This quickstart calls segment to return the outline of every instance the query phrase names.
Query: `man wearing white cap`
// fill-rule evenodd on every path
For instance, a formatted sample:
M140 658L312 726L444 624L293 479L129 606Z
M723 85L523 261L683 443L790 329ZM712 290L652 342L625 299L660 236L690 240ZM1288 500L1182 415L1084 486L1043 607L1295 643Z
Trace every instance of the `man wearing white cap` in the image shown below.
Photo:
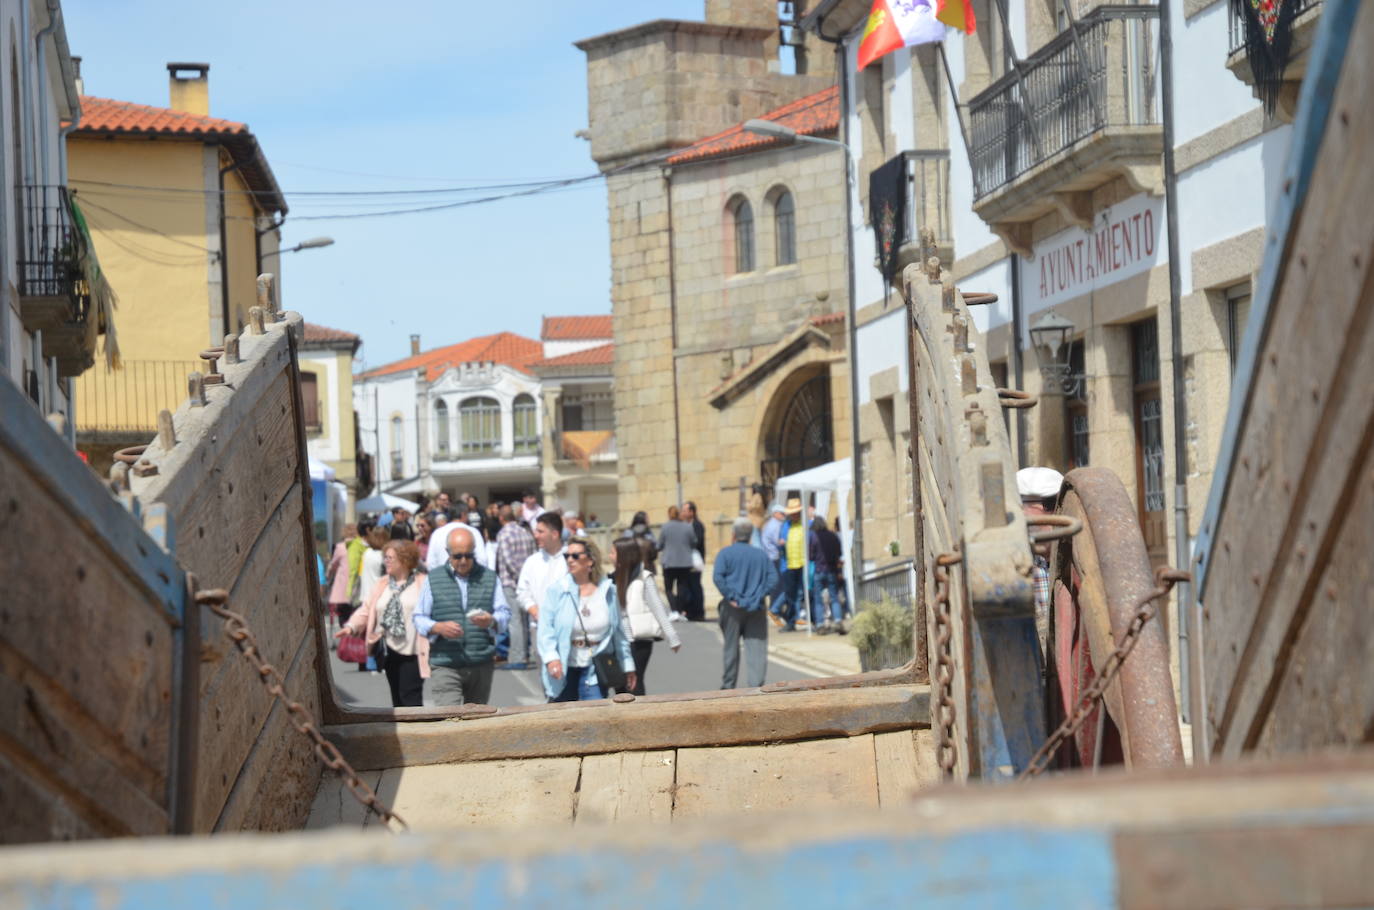
M1024 513L1028 518L1049 513L1053 511L1064 481L1063 474L1051 468L1035 466L1021 469L1016 475L1018 491ZM1040 546L1033 555L1034 587L1037 625L1040 629L1043 647L1050 600L1050 581L1048 567L1048 547Z

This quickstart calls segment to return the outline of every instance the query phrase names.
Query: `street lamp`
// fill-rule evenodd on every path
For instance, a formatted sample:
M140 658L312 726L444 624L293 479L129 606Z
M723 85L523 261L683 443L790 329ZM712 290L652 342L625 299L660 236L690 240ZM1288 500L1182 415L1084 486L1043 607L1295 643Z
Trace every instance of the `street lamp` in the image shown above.
M285 249L280 249L264 253L261 258L265 259L271 256L294 252L307 249L312 249L326 247L334 244L335 240L331 237L323 236L305 240L293 247Z
M1049 310L1034 322L1029 329L1032 346L1036 348L1046 393L1068 395L1075 393L1078 387L1079 377L1072 376L1071 353L1071 342L1075 327L1073 322Z
M863 522L861 461L860 457L859 384L857 357L857 343L853 200L855 194L857 165L851 148L843 141L798 133L795 129L775 121L755 118L746 121L741 128L749 133L780 140L785 144L806 143L838 147L844 152L846 181L845 196L846 207L845 214L848 343L849 357L852 480L854 500L853 530L851 538L851 550L856 568L850 579L857 584L857 575L863 572L862 526Z

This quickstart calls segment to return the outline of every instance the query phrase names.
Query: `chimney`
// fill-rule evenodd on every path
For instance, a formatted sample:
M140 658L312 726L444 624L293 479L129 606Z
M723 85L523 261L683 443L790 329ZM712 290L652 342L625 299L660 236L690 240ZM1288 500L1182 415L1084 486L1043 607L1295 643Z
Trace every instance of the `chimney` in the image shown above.
M166 64L169 75L169 108L196 115L209 116L208 85L209 63L174 62Z
M412 334L410 336L411 352L412 356L417 355L421 353L420 340L420 334Z
M84 82L81 72L81 67L82 57L73 55L71 58L73 64L75 85L78 95L84 95Z

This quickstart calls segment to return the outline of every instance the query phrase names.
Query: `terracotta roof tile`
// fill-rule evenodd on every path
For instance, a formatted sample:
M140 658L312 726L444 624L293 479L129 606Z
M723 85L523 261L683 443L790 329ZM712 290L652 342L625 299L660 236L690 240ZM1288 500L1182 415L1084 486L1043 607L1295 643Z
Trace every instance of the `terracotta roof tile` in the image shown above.
M548 367L603 365L609 365L613 363L614 357L614 343L603 345L542 360L530 365L536 369Z
M360 336L343 330L335 329L311 323L304 322L303 341L307 344L326 344L338 342L357 343L361 342Z
M821 91L802 98L762 115L759 119L769 120L790 127L802 135L818 135L838 131L840 112L838 87L832 86ZM701 140L668 158L668 164L679 164L780 146L784 142L779 139L746 132L740 123L722 132Z
M91 96L81 96L82 118L76 132L155 133L179 133L193 135L213 135L246 134L249 128L243 123L170 109Z
M244 123L160 107L90 96L81 96L81 121L71 135L76 137L109 136L161 136L218 138L241 168L240 172L262 211L287 213L288 207L281 189L254 135ZM70 180L79 189L84 180L74 175Z
M808 321L813 325L820 326L844 321L846 314L843 312L833 312L835 313L824 314L810 317Z
M531 373L530 366L543 358L541 342L508 332L501 332L414 355L362 373L358 378L371 378L414 369L424 369L427 381L437 379L448 367L463 363L492 362L506 365L525 373Z
M608 315L592 315L590 316L547 316L543 318L541 336L542 340L582 340L612 338L612 317Z

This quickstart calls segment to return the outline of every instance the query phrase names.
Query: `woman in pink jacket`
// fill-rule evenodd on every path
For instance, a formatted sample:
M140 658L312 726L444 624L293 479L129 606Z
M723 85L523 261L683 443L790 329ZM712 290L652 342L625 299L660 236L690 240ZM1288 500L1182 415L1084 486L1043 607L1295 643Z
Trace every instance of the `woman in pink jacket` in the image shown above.
M335 635L365 635L369 645L381 640L386 644L386 655L383 665L394 707L423 706L423 680L430 675L428 662L429 642L425 636L418 635L413 620L414 612L427 579L423 573L418 572L419 552L413 541L391 540L382 547L384 573L367 595L362 607L353 614L346 625Z
M327 577L329 581L329 591L327 600L331 632L335 621L346 613L349 602L349 575L347 549L348 542L357 536L356 524L346 524L343 528L343 535L341 541L335 545L327 570Z

